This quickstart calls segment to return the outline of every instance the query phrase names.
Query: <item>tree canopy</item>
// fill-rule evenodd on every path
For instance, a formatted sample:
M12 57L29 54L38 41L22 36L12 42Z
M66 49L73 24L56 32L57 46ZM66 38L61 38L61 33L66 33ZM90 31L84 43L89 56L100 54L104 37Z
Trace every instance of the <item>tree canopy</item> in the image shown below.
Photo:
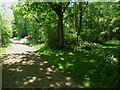
M15 38L20 39L24 38L28 40L25 44L30 45L37 47L38 51L41 54L53 64L57 66L61 70L65 72L75 78L78 83L82 83L84 87L103 87L105 88L110 87L114 88L115 87L119 87L118 78L117 66L119 62L118 57L119 59L120 41L120 2L89 2L87 1L81 2L29 2L25 1L21 2L19 1L17 4L12 6L13 14L14 14L14 18L12 22L12 30L6 27L6 21L0 11L0 26L1 30L0 35L0 41L3 43L0 43L3 46L7 46L10 38ZM97 1L99 0L94 0Z

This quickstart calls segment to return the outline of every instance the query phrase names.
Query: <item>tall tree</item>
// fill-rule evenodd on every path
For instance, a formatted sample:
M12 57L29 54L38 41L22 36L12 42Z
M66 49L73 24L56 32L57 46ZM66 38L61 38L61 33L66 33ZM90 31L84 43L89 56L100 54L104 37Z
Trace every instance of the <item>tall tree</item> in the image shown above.
M74 2L74 26L75 30L78 30L78 7L77 2Z
M79 42L80 31L82 31L82 21L83 13L87 6L88 2L86 4L83 2L79 2L79 23L77 33L77 45Z
M63 19L64 15L63 15L66 9L70 3L69 2L67 3L61 3L63 2L55 3L49 2L49 4L53 11L55 11L56 15L57 13L58 19L58 35L59 43L59 47L62 48L64 47L64 36L63 23Z
M1 14L3 12L0 12L0 47L2 46L6 46L9 42L10 34L10 32L7 26L9 26L6 24L7 20L5 20L5 19ZM4 14L3 13L3 15L4 15Z

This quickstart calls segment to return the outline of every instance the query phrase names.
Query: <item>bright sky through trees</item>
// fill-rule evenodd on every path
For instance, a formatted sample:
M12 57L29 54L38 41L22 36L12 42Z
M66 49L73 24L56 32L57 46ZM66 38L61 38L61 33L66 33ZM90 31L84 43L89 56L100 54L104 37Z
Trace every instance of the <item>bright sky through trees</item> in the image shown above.
M0 10L2 11L4 19L8 21L7 24L9 29L10 27L11 29L11 22L13 19L13 13L11 7L11 5L15 4L17 1L18 0L0 0Z
M16 0L0 0L0 8L7 18L8 19L10 19L12 16L12 11L10 7L12 7L10 6L18 1Z

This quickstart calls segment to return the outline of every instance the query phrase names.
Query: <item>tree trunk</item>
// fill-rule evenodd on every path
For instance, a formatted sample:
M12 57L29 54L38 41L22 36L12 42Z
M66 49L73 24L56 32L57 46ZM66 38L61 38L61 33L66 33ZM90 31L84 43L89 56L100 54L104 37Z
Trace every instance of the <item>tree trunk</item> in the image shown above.
M58 33L59 37L58 36L59 39L59 48L63 48L64 46L64 37L63 24L63 14L62 12L59 16L58 14L58 31L59 35Z
M77 2L75 2L74 5L74 27L76 32L78 29L78 15L77 11L78 13Z
M24 22L24 37L28 35L27 30L27 21L25 17Z
M63 48L64 46L64 37L63 24L63 14L70 3L69 1L65 7L64 8L61 2L58 4L54 4L50 2L49 4L53 11L55 11L58 17L58 34L59 44L59 48Z
M80 2L79 5L80 11L79 24L78 30L77 33L77 46L79 44L79 40L80 32L82 29L82 13L83 15L82 6L82 2Z

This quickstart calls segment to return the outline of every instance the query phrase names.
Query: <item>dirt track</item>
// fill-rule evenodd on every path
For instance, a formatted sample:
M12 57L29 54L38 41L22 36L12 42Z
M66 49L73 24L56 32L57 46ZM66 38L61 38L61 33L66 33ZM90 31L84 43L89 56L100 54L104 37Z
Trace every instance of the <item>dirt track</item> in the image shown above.
M45 88L49 87L58 88L69 88L76 87L81 88L82 86L75 83L69 76L65 76L59 69L52 65L40 55L31 47L24 45L18 41L13 41L13 45L12 43L11 46L6 52L6 53L2 55L3 66L2 69L2 87L5 88Z

